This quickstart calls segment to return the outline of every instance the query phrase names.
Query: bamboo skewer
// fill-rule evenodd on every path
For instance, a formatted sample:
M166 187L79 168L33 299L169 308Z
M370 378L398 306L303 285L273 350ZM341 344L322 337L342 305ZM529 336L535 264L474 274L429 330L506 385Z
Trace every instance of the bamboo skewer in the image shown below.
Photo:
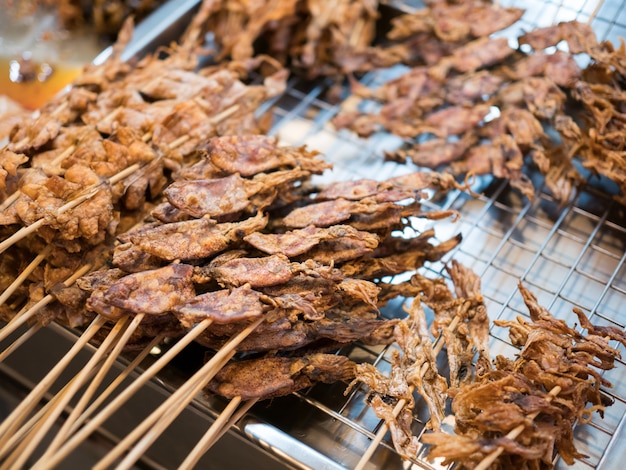
M602 6L604 2L604 0L599 0L596 5L590 16L587 21L587 24L591 25L592 22L597 15Z
M98 397L85 412L80 415L72 424L69 433L73 433L102 403L122 382L139 364L150 352L152 348L162 340L162 337L158 336L151 341L137 356L115 379ZM60 397L61 393L56 395L18 431L15 433L7 443L7 448L12 448L43 418L52 405L53 406ZM66 384L62 390L67 389L70 385L71 381ZM91 375L95 374L96 367L91 371Z
M212 320L208 319L199 323L153 364L134 380L132 384L121 393L79 430L59 448L58 452L49 458L44 462L37 462L33 468L47 468L54 467L79 445L96 429L104 422L118 409L142 386L155 375L164 367L183 349L212 324Z
M17 339L0 353L0 363L2 363L8 356L25 343L41 328L41 324L37 323L30 328L26 331L19 335Z
M14 452L16 457L14 466L18 468L22 468L30 456L40 444L42 439L56 421L70 401L78 391L85 383L89 375L96 365L101 362L104 356L113 346L114 342L118 335L128 324L128 317L124 317L118 321L109 333L101 345L87 363L80 371L72 382L72 385L63 391L53 407L47 412L45 418L39 421L35 431L26 438L22 442ZM8 468L7 464L13 460L10 456L4 466L0 468ZM4 449L1 449L0 456L5 453Z
M0 305L3 305L6 301L19 287L24 281L41 263L48 255L51 251L51 246L46 246L42 252L35 257L16 279L12 282L10 286L6 288L4 292L0 296Z
M188 385L176 400L172 400L171 404L156 416L156 421L117 467L118 470L127 469L131 469L133 465L165 430L186 408L189 403L197 396L207 383L219 370L225 366L235 353L235 351L230 351L219 363L215 363L206 377L201 377L197 381L190 380L184 385Z
M355 468L355 470L362 470L372 457L375 451L382 441L389 428L387 423L383 422L377 433L358 463ZM437 341L433 348L433 353L435 357L440 353L444 345L443 338L441 334L437 339ZM397 403L393 410L393 416L396 418L407 403L405 399L400 399ZM460 316L457 314L448 326L449 331L454 331L460 321ZM420 370L420 376L423 377L428 370L429 364L425 361ZM413 391L413 387L410 388L411 394Z
M40 309L44 307L55 299L51 294L48 294L34 305L24 312L19 312L0 332L0 342L4 339L37 313ZM62 283L67 287L71 286L76 280L89 271L93 267L90 265L86 265L82 267L66 280Z
M89 341L104 324L105 320L101 317L97 317L73 345L71 349L62 358L37 385L9 416L5 420L0 426L0 446L3 446L9 438L18 428L21 423L25 420L27 415L31 412L46 392L71 361Z
M241 396L233 398L211 426L190 452L178 468L178 470L185 470L194 468L200 459L212 446L216 442L259 400L253 399L246 401L238 410L237 408L241 401Z
M21 191L15 191L15 192L6 198L0 205L0 211L3 211L9 207L18 199L20 192Z
M70 435L74 433L104 402L130 374L148 355L155 346L163 340L163 336L160 335L156 337L149 343L144 348L124 369L109 385L76 420L72 425L69 431Z
M210 446L218 432L224 428L229 420L237 409L241 402L241 397L237 396L232 399L198 442L192 451L187 456L179 468L179 470L183 468L193 468L193 467Z
M499 447L483 459L475 468L475 470L487 470L492 463L503 453L504 449L503 447ZM505 437L512 440L516 439L524 430L527 426L524 424L520 424L508 433ZM561 387L557 385L550 391L546 397L546 400L551 401L561 392ZM527 420L532 421L539 415L539 411L529 414Z
M265 318L261 317L240 332L225 345L200 369L181 387L125 438L95 466L94 470L107 468L135 441L160 419L171 422L176 418L178 414L168 412L173 404L177 403L184 395L187 405L196 395L234 354L236 348ZM129 468L161 433L150 433L131 451L118 468ZM194 394L188 392L197 390ZM167 411L167 416L163 417Z
M44 459L58 448L67 437L72 426L86 407L114 363L118 358L133 333L137 328L144 317L145 313L134 316L123 331L103 365L99 370L96 376L82 396L60 429L42 457ZM128 321L128 316L123 320Z
M40 421L47 414L49 409L54 406L57 401L60 397L62 393L59 393L53 397L35 414L14 434L11 437L7 442L6 446L9 450L12 448L26 436ZM61 392L71 386L71 382L75 380L74 376L61 390ZM90 372L95 373L95 369Z

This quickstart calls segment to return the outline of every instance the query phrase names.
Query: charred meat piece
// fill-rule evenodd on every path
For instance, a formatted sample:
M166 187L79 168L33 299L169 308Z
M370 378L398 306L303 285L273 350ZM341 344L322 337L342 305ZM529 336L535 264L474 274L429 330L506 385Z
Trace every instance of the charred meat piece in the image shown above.
M321 243L338 244L350 243L351 246L360 246L362 250L369 251L378 245L378 236L364 231L359 231L347 225L336 225L326 228L321 228L313 225L309 225L304 228L282 233L272 233L268 234L257 232L247 235L244 239L247 243L268 254L283 254L289 257L295 257L306 253Z
M210 319L219 324L242 321L261 316L264 311L264 305L261 301L261 294L251 289L248 283L231 290L227 289L205 293L197 296L183 303L174 306L173 311L176 316L183 326L188 328L206 319Z
M406 149L401 149L394 152L387 152L386 157L391 160L400 162L404 162L407 158L417 165L429 168L436 169L453 162L462 159L466 153L478 140L473 131L463 135L459 140L451 141L446 138L433 138L421 143L415 144Z
M574 54L587 52L591 53L598 45L595 33L589 24L576 21L568 21L542 28L538 28L519 37L519 44L527 44L537 51L545 49L552 46L556 46L560 41L566 41L568 45L570 53Z
M415 202L405 205L396 204L392 202L378 202L375 196L356 201L352 201L341 198L327 201L313 203L293 210L283 218L282 222L286 227L295 228L302 228L312 225L319 227L326 227L346 221L357 230L367 230L371 231L388 230L401 224L403 217L416 216L438 219L454 215L454 211L424 212L419 202Z
M347 262L340 267L344 275L366 279L379 279L385 276L394 275L420 268L427 261L437 261L461 242L461 234L437 245L432 245L429 240L435 233L428 231L420 236L412 239L401 239L391 238L384 241L374 253L363 258Z
M286 256L282 255L271 255L271 256L255 258L237 258L221 263L211 263L205 272L210 277L218 281L221 285L238 286L245 284L249 284L253 287L266 287L284 283L290 280L294 274L293 267Z
M207 390L227 398L240 397L245 400L250 399L267 399L287 395L291 393L311 386L318 382L330 383L351 379L354 375L355 363L343 356L324 354L313 354L305 357L269 357L235 362L224 367L207 386Z
M237 347L238 351L247 352L263 352L277 350L290 351L299 349L321 340L331 340L339 344L343 344L361 341L367 344L388 344L394 340L394 330L397 320L386 320L362 318L346 313L331 318L327 317L315 321L291 320L283 313L277 319L270 314L266 315L267 320L259 325L254 332L245 338ZM197 342L209 348L218 349L224 345L231 336L242 329L242 326L226 325L215 325L199 335Z
M443 58L437 66L436 64L437 73L446 76L449 70L453 69L461 73L474 72L486 67L501 63L505 59L513 54L514 50L509 46L506 38L499 38L483 37L470 42L454 50L451 56Z
M552 54L538 53L531 54L515 63L512 70L512 78L517 80L534 76L544 76L549 77L558 85L564 87L571 87L581 76L581 70L573 56L562 51L557 51Z
M174 181L164 192L164 194L172 206L193 217L198 218L207 216L213 218L237 213L243 211L262 209L270 205L277 196L283 185L306 178L310 173L299 170L290 170L266 174L257 174L253 179L245 179L237 174L215 179Z
M290 168L300 168L315 174L320 173L327 169L328 165L320 159L315 158L318 154L313 151L308 151L303 148L280 147L275 138L258 135L251 136L221 137L211 139L207 145L205 163L209 166L202 177L207 178L230 175L237 173L244 177L249 177L266 171ZM185 178L187 173L181 173L181 177ZM195 174L192 179L198 178Z
M214 220L205 218L168 224L143 227L124 235L123 240L127 240L142 251L158 258L170 261L178 259L187 260L205 258L225 250L232 244L242 240L245 236L256 231L264 228L267 223L267 217L260 213L256 216L240 222L218 224Z
M120 278L112 283L99 285L92 291L87 303L87 308L96 312L112 320L118 320L123 313L144 313L152 315L162 314L173 310L175 306L184 302L195 296L195 291L192 281L193 267L185 264L173 264L154 270L131 274Z
M488 36L511 25L521 18L524 11L517 8L505 8L495 3L478 1L467 1L462 3L444 2L429 2L427 8L417 10L413 13L402 15L392 20L392 29L389 34L390 39L405 39L416 34L434 34L440 41L454 43L472 38Z

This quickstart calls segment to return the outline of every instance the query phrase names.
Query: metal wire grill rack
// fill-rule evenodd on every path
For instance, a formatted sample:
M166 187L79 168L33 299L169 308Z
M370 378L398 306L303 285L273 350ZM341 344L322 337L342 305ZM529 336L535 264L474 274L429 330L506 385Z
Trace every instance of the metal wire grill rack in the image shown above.
M562 206L541 186L541 176L532 175L538 189L534 201L523 199L503 181L485 176L476 182L475 190L482 194L477 198L457 190L445 195L435 194L424 204L434 209L455 209L461 214L458 222L438 222L434 225L438 239L444 240L461 231L464 242L441 262L429 264L425 275L445 275L444 265L452 256L480 274L490 319L511 319L527 313L517 289L518 282L523 282L553 314L572 323L576 321L571 308L582 308L594 323L626 327L626 207L615 204L610 195L616 190L611 183L589 175L587 186ZM365 391L358 388L345 397L345 382L329 386L322 385L267 403L259 403L236 425L239 453L245 454L243 442L257 444L289 468L335 469L354 468L382 423L365 403ZM383 152L402 146L402 139L381 132L363 140L346 131L336 132L330 123L341 107L325 99L329 83L304 81L293 77L285 94L275 102L273 133L287 144L303 144L320 151L334 164L333 172L319 179L386 178L413 171L416 167L383 161ZM615 386L607 392L616 402L606 410L604 419L595 416L591 424L575 427L575 445L589 457L576 463L573 468L621 469L626 458L626 447L618 445L626 439L626 363L619 361L616 368L604 374ZM514 39L521 31L571 19L586 21L593 16L592 24L599 37L618 44L618 36L626 36L626 2L614 0L503 1L502 6L517 6L527 10L521 21L501 34ZM176 453L173 436L184 427L190 448L208 425L203 421L200 426L191 418L218 414L225 403L213 397L196 400L181 420L186 423L164 435L169 447L163 452ZM394 450L388 435L370 460L369 469L443 468L439 463L427 461L425 449L412 462L403 461ZM371 362L385 372L389 371L389 358L393 347L370 347L351 345L341 352L358 362ZM510 344L505 330L495 327L491 330L491 353L512 357L518 350ZM168 370L150 386L164 395L176 386L176 371ZM374 86L402 73L404 68L398 67L388 71L369 74L363 78L363 83ZM417 436L424 432L428 414L418 399L413 430ZM215 457L218 445L206 457L207 468L223 468L224 457ZM383 313L388 316L402 315L402 299L387 306ZM388 2L405 10L423 6L419 0ZM143 396L131 405L140 408ZM236 469L238 458L232 454L227 458L233 460ZM571 468L557 461L556 468Z
M435 224L437 235L443 240L461 231L464 242L440 262L427 267L432 275L445 275L444 263L452 257L474 269L481 277L490 319L513 319L518 315L528 315L516 285L522 281L556 317L575 323L574 306L583 309L595 323L623 327L626 323L626 208L611 200L612 183L589 175L587 185L562 206L541 186L541 177L532 175L538 189L534 202L523 199L504 182L484 177L476 185L482 196L476 198L461 192L433 196L426 204L438 209L457 209L461 221ZM317 387L294 395L281 404L256 406L255 417L243 422L239 429L253 439L281 447L263 436L268 431L258 419L277 427L324 457L307 456L298 462L304 467L351 468L356 464L381 424L364 402L365 391L357 390L343 397L344 383L329 387ZM278 100L273 133L289 144L305 144L323 152L335 167L330 179L371 178L382 179L415 170L414 166L383 162L382 153L402 145L400 139L383 132L363 140L346 131L335 132L329 122L340 108L324 100L325 84L304 82L294 79L285 95ZM565 1L502 1L502 6L517 6L526 10L522 20L501 34L513 39L523 31L567 20L590 21L599 38L619 44L619 36L626 36L626 2L607 0L603 2ZM590 424L575 427L575 444L588 457L576 463L573 468L620 468L626 451L617 444L626 437L626 364L619 360L616 368L604 374L615 386L608 392L615 402L602 419L596 416ZM413 462L401 462L387 436L370 461L371 468L441 468L438 463L428 461L422 451ZM351 346L345 353L356 360L372 362L383 371L389 371L389 357L393 346L382 348ZM512 357L516 352L504 329L492 327L491 352ZM374 86L400 74L403 68L367 75L362 82ZM427 412L418 405L413 430L418 437L424 431ZM395 315L402 309L398 302L385 310L385 315ZM407 2L401 8L421 7L419 2ZM572 468L557 460L556 468ZM294 412L302 418L294 421Z

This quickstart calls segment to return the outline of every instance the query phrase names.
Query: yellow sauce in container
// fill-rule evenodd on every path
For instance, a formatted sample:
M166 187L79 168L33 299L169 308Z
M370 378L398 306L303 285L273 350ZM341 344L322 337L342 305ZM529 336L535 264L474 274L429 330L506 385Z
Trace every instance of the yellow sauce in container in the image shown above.
M34 110L39 108L75 79L82 71L82 65L71 66L67 64L31 63L24 65L24 61L17 59L0 58L0 93L7 96L27 109ZM34 70L33 75L23 73L24 67Z
M0 0L0 8L3 12L0 16L0 95L4 95L30 110L39 108L75 79L81 73L83 66L91 61L104 47L95 33L85 28L69 31L61 28L53 7L24 3L18 6L14 1Z

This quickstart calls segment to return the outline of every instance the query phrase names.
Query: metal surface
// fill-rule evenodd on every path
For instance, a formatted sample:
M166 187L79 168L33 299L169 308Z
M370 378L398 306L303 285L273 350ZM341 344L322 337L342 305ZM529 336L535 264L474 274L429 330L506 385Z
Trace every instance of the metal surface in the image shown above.
M516 286L522 281L555 316L574 324L577 320L571 309L577 306L589 314L592 322L624 328L626 321L626 208L613 202L609 194L615 191L613 183L589 175L587 187L561 206L542 188L540 175L532 175L538 189L535 200L530 202L522 198L504 182L486 177L477 183L482 195L478 198L459 192L435 197L427 203L437 209L457 209L461 216L457 223L439 221L433 225L439 239L444 240L459 232L463 234L463 243L442 261L452 257L474 269L481 277L490 319L513 319L518 315L529 316ZM255 439L260 439L258 418L305 443L337 463L324 468L350 468L356 465L379 427L380 421L364 402L364 390L358 390L344 398L345 383L332 386L317 386L282 401L255 407L254 416L242 424L242 431ZM334 165L334 172L322 179L385 178L416 170L413 165L400 165L382 160L383 151L397 148L403 141L386 133L379 133L367 139L361 139L346 131L336 132L329 122L340 108L324 100L325 85L294 80L285 96L278 101L277 121L271 132L288 144L305 144L323 152ZM626 424L626 366L622 360L604 376L614 384L614 389L607 391L616 402L606 410L604 420L596 415L590 425L576 426L575 445L589 457L576 463L573 468L622 469L626 453ZM618 45L620 36L626 36L626 2L606 0L600 7L597 1L502 1L500 5L524 8L526 12L520 22L500 34L513 39L523 31L565 20L587 21L593 15L592 25L600 39L608 39ZM439 468L436 462L429 462L422 453L411 463L401 461L393 449L388 435L371 460L370 468ZM342 351L355 360L375 363L383 370L389 370L390 348L370 348L351 346ZM509 342L506 329L491 327L491 354L511 357L518 351ZM400 67L395 70L369 74L362 82L375 86L403 72ZM419 437L429 416L418 401L414 430ZM445 275L443 263L427 266L432 275ZM389 315L399 314L400 305L396 304L384 312ZM557 460L556 468L572 468ZM410 7L421 7L415 1Z
M443 196L435 194L425 205L439 209L456 209L462 215L458 223L440 221L433 225L441 241L461 231L464 242L441 262L428 265L426 272L432 275L445 275L443 262L452 257L473 268L481 277L490 319L508 319L527 314L516 286L521 281L537 296L541 304L558 317L574 323L573 307L579 307L591 316L592 322L624 328L626 321L626 208L613 202L609 193L615 189L610 182L589 176L588 187L575 195L562 207L542 188L540 175L532 175L539 189L533 202L523 199L504 182L486 177L477 182L478 198L456 191ZM287 397L257 404L223 440L207 454L198 468L297 468L334 469L355 467L381 423L364 402L364 390L358 389L344 397L345 382L329 386L319 385ZM334 165L333 172L321 177L320 181L364 177L382 179L416 170L414 166L382 161L383 152L401 146L401 139L382 132L363 140L346 131L336 132L329 123L340 107L323 99L327 84L291 79L287 92L276 101L275 124L271 132L288 144L305 145L323 152ZM591 424L575 427L575 446L589 457L575 463L574 468L621 469L626 458L626 429L626 364L620 360L615 369L604 374L615 386L607 392L616 400L601 419L595 415ZM584 21L595 14L592 24L600 37L617 42L617 35L626 35L626 3L607 0L596 13L596 1L577 0L560 2L502 1L503 6L515 5L527 9L521 22L503 34L513 37L523 30L575 18ZM195 401L184 414L148 452L148 457L168 469L180 463L224 405L222 399L205 397ZM111 434L123 436L125 427L133 425L187 375L179 363L173 365L145 389L125 409L118 424L109 425ZM22 382L37 380L44 365L24 371L23 362L42 354L60 341L67 341L65 331L54 326L40 344L17 352L3 367L20 370ZM393 450L388 434L367 467L380 469L441 468L420 454L417 460L405 463ZM356 361L369 361L388 371L391 348L351 345L341 351ZM517 351L509 342L505 329L491 328L492 355L503 354L512 357ZM363 83L374 85L400 74L402 67L387 72L367 74ZM413 430L418 435L423 432L427 413L418 400ZM400 300L385 309L384 315L401 315ZM557 461L557 468L570 468Z

